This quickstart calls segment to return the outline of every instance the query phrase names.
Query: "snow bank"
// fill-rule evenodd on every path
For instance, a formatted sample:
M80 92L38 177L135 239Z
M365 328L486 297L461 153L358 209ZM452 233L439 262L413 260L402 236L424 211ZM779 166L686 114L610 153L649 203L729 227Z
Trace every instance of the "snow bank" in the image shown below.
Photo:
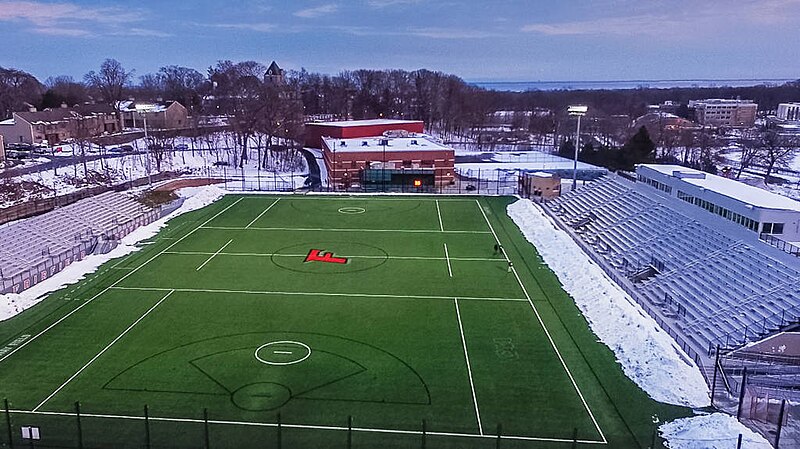
M43 300L49 293L78 282L97 270L101 265L110 260L125 256L141 249L138 243L154 236L166 225L167 221L177 216L207 206L220 198L228 192L214 186L206 186L182 189L177 192L181 197L186 198L181 207L164 217L146 226L140 227L122 239L119 246L109 253L104 255L91 255L68 266L62 271L40 283L18 294L12 294L0 295L0 321L10 318Z
M612 350L627 376L654 399L661 402L692 407L702 407L710 404L708 389L702 375L696 365L680 354L673 340L622 290L586 255L567 233L559 229L538 206L527 200L521 200L507 207L509 215L557 275L567 292L572 296L586 318L595 334Z
M659 429L663 438L667 439L667 447L671 449L728 449L736 447L738 435L742 433L743 439L742 447L750 449L772 449L772 445L760 435L747 428L733 417L722 413L711 414L680 419L662 425Z

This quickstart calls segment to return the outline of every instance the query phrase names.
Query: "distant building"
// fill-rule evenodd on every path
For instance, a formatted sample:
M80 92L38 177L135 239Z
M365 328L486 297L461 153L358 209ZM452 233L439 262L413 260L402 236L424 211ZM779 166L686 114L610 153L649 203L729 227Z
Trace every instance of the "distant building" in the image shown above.
M188 127L188 109L176 101L163 101L154 103L144 102L138 102L130 100L118 103L122 115L125 128L144 128L144 119L146 118L148 128L157 129L180 129ZM147 112L140 112L136 109L137 104L141 106L147 104L148 107Z
M691 129L697 127L695 123L673 114L656 110L656 112L650 112L636 119L632 124L632 128L636 130L643 126L646 128L651 138L655 142L659 142L663 138L662 133L667 134L677 132L686 129Z
M285 74L284 70L279 67L275 61L272 61L265 74L265 82L269 84L274 84L281 85L285 83Z
M782 103L778 105L776 116L779 120L786 121L800 121L800 103Z
M671 101L667 100L660 104L654 105L648 105L648 111L653 112L659 112L671 114L677 114L682 105L681 103L675 101Z
M354 185L360 185L367 190L394 190L426 192L454 181L454 150L435 141L423 134L424 123L419 121L383 120L362 120L356 121L313 123L306 125L306 146L314 148L321 147L331 184L337 188L348 188Z
M69 139L76 139L91 138L120 131L114 110L108 105L91 105L87 104L69 108L65 105L60 108L37 111L33 108L24 112L14 112L11 119L0 122L0 132L6 143L23 143L34 144L47 143L51 145L57 144Z
M754 126L758 106L753 101L749 100L708 99L704 100L696 100L690 101L688 107L694 109L697 122L703 125L718 126L745 127L750 127Z
M668 196L674 197L724 218L759 234L769 234L790 242L800 241L800 202L780 195L727 178L676 165L640 164L636 169L638 182L646 184Z
M561 178L557 175L545 172L537 171L538 172L524 173L519 177L519 195L525 198L529 198L537 200L549 200L560 196L561 190Z

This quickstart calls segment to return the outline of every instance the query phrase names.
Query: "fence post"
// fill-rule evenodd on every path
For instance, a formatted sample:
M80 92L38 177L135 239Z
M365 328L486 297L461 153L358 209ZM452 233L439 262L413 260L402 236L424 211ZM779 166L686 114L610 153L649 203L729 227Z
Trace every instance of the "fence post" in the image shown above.
M209 431L208 414L208 409L204 407L204 437L205 449L210 449Z
M737 420L740 420L743 408L743 403L745 395L746 382L747 378L747 369L748 368L744 367L742 373L742 382L740 392L739 402L737 412L737 417L736 415Z
M277 449L281 449L282 445L282 432L281 419L281 415L279 411L277 414Z
M348 417L348 423L347 444L347 449L351 449L352 447L352 417L350 414Z
M497 428L497 434L496 445L496 449L500 449L502 431L502 427L501 423L498 423Z
M782 401L778 419L776 435L775 444L775 448L778 449L779 447L780 439L782 431L784 417L786 404L786 400L784 398Z
M14 445L13 442L13 438L11 420L10 412L9 407L9 403L7 398L4 398L4 405L6 418L6 422L8 434L8 440L9 448L13 449Z
M577 439L578 429L574 427L573 431L572 446L570 446L574 449L576 449L578 446Z
M151 447L151 436L150 432L149 413L149 409L147 405L145 405L144 408L145 427L146 449L150 449Z
M711 393L711 405L713 406L714 404L715 390L717 378L717 370L719 366L719 352L720 348L718 344L716 347L716 352L714 366L714 370L712 378Z
M78 447L79 449L83 449L83 442L82 427L80 409L80 403L76 400L75 406L77 425Z
M741 449L742 447L743 434L742 436L741 432L738 436L737 447L737 449Z
M427 429L426 421L424 418L422 421L422 436L421 449L426 449Z

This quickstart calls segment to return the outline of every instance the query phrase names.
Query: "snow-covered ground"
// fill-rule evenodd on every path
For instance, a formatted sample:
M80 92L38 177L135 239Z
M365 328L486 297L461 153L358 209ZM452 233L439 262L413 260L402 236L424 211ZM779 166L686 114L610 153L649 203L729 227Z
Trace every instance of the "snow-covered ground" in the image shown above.
M137 229L122 239L119 246L109 253L104 255L91 255L78 262L73 263L60 272L49 278L18 294L13 294L0 295L0 321L10 318L43 300L49 293L78 282L96 271L101 265L110 260L122 257L141 249L139 242L155 236L162 227L166 225L167 221L182 214L207 206L227 193L223 190L214 186L181 189L177 193L186 199L180 207L167 216L148 225Z
M242 152L235 150L229 134L219 133L201 140L184 138L175 138L171 142L174 148L183 145L197 150L165 151L159 168L156 163L154 153L149 155L149 164L147 154L129 154L117 157L109 157L87 162L86 167L79 161L72 165L55 169L49 168L49 160L42 162L45 158L39 158L44 171L6 179L8 183L35 183L42 187L39 191L32 190L12 198L0 196L0 207L6 207L39 198L66 194L101 184L113 184L146 177L148 173L155 174L158 168L162 171L179 171L191 176L223 178L231 180L227 188L238 190L293 190L303 186L309 171L306 160L300 152L265 152L267 169L262 168L264 164L259 165L259 151L251 148L242 169L238 168ZM76 144L60 146L62 153L80 153ZM135 148L145 148L144 139L138 139L129 144Z
M527 239L533 244L573 298L599 339L612 350L627 376L657 401L696 408L710 405L708 388L697 366L683 354L672 339L622 290L586 255L567 233L557 228L555 224L538 206L527 200L520 200L508 207L508 214L520 228ZM726 449L736 447L737 436L742 433L746 448L767 449L772 447L764 438L750 430L734 418L722 413L677 419L661 426L660 430L670 449Z
M772 445L768 441L739 422L732 416L722 413L715 413L708 415L703 415L687 418L679 419L663 425L659 429L663 438L667 440L669 449L731 449L737 447L738 435L742 435L742 447L749 449L772 449Z
M574 299L595 333L615 354L625 373L656 401L691 407L702 407L710 404L708 388L698 368L689 358L682 354L674 341L622 290L586 255L567 233L557 228L550 218L535 204L527 200L520 200L508 207L509 215L559 278L565 289Z

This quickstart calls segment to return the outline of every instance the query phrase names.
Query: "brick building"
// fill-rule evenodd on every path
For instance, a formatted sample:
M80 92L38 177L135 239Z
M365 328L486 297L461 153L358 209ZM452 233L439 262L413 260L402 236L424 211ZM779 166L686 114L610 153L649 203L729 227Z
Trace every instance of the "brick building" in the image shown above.
M750 100L709 99L705 100L689 101L689 109L694 109L696 121L702 125L721 126L744 127L754 127L758 107L757 104Z
M423 133L425 123L418 121L382 120L365 120L311 124L306 127L307 146L322 149L331 185L337 189L359 185L368 190L428 191L452 183L454 179L454 150L436 142Z
M82 139L91 138L120 131L114 110L108 105L81 105L70 108L65 106L55 109L46 109L42 111L33 110L21 112L14 112L11 119L0 122L0 132L3 136L6 144L15 143L42 144L41 143L57 144L69 139Z

